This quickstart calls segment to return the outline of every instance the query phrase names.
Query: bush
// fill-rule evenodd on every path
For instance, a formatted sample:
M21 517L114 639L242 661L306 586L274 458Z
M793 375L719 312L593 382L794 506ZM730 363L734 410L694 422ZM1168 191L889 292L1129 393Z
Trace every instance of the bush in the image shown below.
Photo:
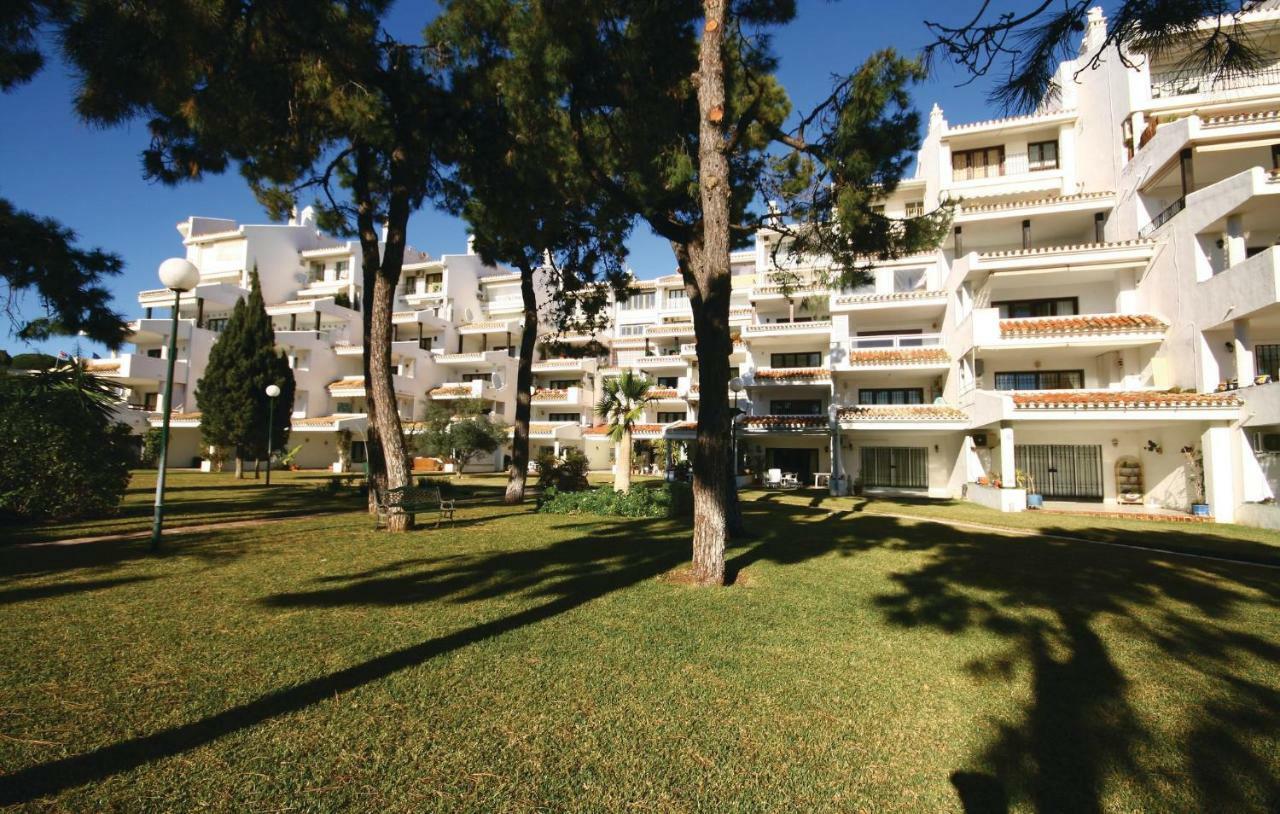
M158 427L149 427L143 437L140 459L141 464L148 467L158 467L162 434L162 429Z
M549 451L544 451L535 461L538 477L538 487L544 490L554 488L561 492L573 492L583 490L588 487L587 475L589 466L586 456L578 449L570 449L561 460Z
M666 484L656 488L637 487L625 492L618 492L607 486L591 490L575 491L560 491L553 486L546 489L538 503L538 512L554 514L585 514L645 518L689 517L692 512L692 501L690 489L685 484Z
M85 408L84 396L72 389L40 388L35 380L22 376L0 375L0 441L6 452L0 455L0 515L28 519L50 518L67 519L105 515L116 511L129 481L129 467L135 456L135 446L128 427Z

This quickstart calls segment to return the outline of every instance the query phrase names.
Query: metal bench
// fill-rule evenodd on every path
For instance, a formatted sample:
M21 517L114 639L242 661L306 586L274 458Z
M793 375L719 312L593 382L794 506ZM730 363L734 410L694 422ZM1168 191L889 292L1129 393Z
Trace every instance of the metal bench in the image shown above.
M438 528L444 520L454 521L456 509L456 499L443 499L439 486L406 486L385 490L379 497L377 504L377 518L374 529L384 527L390 515L400 513L409 515L412 523L413 516L419 513L437 512L437 518L434 528Z

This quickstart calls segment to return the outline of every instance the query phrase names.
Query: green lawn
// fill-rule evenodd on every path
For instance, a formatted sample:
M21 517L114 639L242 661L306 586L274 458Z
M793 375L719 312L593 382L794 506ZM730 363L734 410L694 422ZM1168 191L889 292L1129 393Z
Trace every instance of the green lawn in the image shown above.
M271 487L249 473L239 481L230 473L204 473L193 470L177 470L167 473L165 524L169 527L295 516L356 508L363 500L352 487L333 495L322 490L331 477L323 472L273 472ZM155 494L155 470L135 470L117 516L105 518L14 524L10 542L40 542L100 535L146 532L151 529Z
M662 578L688 558L687 530L675 522L551 516L472 502L452 530L375 535L366 517L352 513L174 536L156 557L140 542L0 549L0 802L42 810L403 811L970 811L1272 811L1280 798L1280 571L1147 552L995 534L886 517L848 498L846 508L749 492L744 511L757 536L730 551L736 587L702 591ZM1171 546L1232 544L1220 527L1140 524Z

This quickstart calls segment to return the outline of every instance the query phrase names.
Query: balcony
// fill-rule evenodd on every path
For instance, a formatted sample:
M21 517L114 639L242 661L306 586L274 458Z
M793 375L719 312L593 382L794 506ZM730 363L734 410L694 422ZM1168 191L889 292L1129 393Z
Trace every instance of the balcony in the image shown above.
M597 369L598 361L593 358L570 358L566 359L545 359L532 363L532 373L575 373L592 372Z
M531 395L531 402L540 407L563 406L579 407L586 403L583 398L589 398L589 392L577 386L566 388L536 388Z
M746 344L740 341L734 341L730 355L730 362L733 364L740 364L746 361L747 351ZM687 360L692 361L697 359L697 348L696 343L683 343L680 349L680 355Z
M771 415L744 416L740 421L739 426L743 435L825 435L829 433L829 421L827 415L791 415L769 414Z
M747 386L812 385L829 386L831 381L831 372L825 368L759 368L747 374L746 381Z
M1126 268L1144 268L1155 252L1155 241L1146 239L1112 242L1088 243L983 252L976 255L970 265L970 273L982 272L1071 271L1093 267L1109 269Z
M978 309L973 312L973 344L984 350L1079 347L1101 352L1162 342L1168 325L1152 315L1121 314L1092 314L1072 316L1000 319L998 309Z
M630 361L630 365L641 370L667 370L676 369L683 370L688 367L688 361L678 354L668 355L650 355L637 357Z
M1193 69L1153 71L1150 78L1150 93L1152 99L1163 99L1246 89L1276 85L1280 85L1280 61L1259 70L1225 75Z
M1280 302L1280 247L1273 246L1198 284L1196 294L1197 304L1196 313L1204 319L1201 330L1226 326L1238 319L1247 318Z
M1155 421L1176 420L1199 421L1220 421L1234 418L1240 414L1241 400L1233 393L1202 394L1153 391L1081 390L1054 390L1050 391L1023 391L999 394L1005 400L1007 417L1028 420L1090 419Z
M967 429L969 421L968 415L961 409L948 405L859 405L840 409L838 415L841 428L848 430L927 430L932 431Z
M483 351L479 352L455 353L433 353L433 361L438 364L448 366L494 366L505 363L510 358L506 351Z
M460 326L458 330L461 335L505 335L519 332L522 328L522 320L516 319L499 319L471 322Z
M741 328L743 338L752 341L814 337L829 337L831 330L832 322L828 319L803 322L787 322L757 323L745 325Z
M163 344L167 343L172 324L170 319L144 318L129 323L129 330L128 341L137 344ZM178 323L178 337L180 341L190 339L194 324L194 320L180 319Z
M128 353L109 359L96 359L84 360L87 371L121 385L132 387L162 384L167 375L167 359L149 356L142 353ZM175 361L174 379L175 383L186 383L188 368L186 360L178 357Z
M644 333L645 337L689 337L694 336L695 330L692 321L687 321L683 322L674 322L651 325L646 327Z
M490 381L477 379L472 381L456 382L444 382L430 389L427 393L432 400L441 401L465 399L473 399L489 401L495 400L498 396L497 392Z
M878 293L853 293L834 296L831 301L831 311L842 312L891 311L896 319L911 320L941 313L946 307L948 296L947 292L942 290L912 290L912 291Z

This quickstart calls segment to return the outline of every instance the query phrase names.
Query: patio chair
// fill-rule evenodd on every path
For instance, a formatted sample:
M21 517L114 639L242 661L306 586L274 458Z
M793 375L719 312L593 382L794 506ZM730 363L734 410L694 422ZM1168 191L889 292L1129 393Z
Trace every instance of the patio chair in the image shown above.
M799 482L795 473L784 473L781 478L781 488L786 489L795 489L799 488Z
M780 469L774 468L767 471L765 486L772 488L782 488L783 484L782 474Z

